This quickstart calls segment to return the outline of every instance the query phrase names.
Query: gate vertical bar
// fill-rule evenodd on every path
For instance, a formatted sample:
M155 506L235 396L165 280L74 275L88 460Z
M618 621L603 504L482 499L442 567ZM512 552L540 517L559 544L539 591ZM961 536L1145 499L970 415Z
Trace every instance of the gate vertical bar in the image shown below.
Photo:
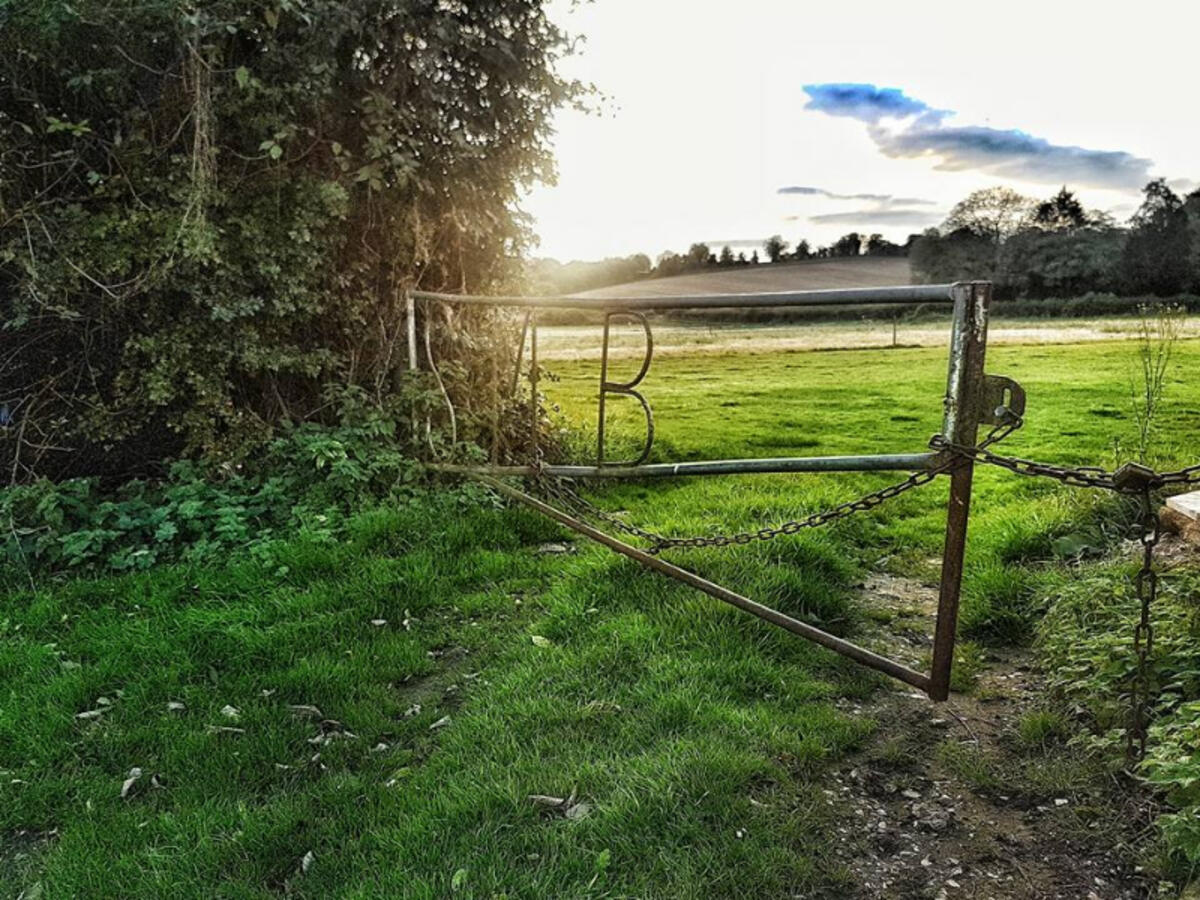
M609 349L611 313L606 312L604 316L602 338L601 365L598 400L597 455L596 466L604 466L605 449L606 399L607 393Z
M968 446L976 443L982 403L988 314L991 296L991 284L986 282L957 283L953 288L954 312L943 433L949 441ZM963 460L951 475L937 617L935 629L929 697L936 701L946 700L949 692L966 544L974 466L972 460Z
M529 322L530 356L531 420L530 444L532 459L532 463L535 467L541 465L541 452L539 444L540 411L539 400L538 323L536 311L531 310Z

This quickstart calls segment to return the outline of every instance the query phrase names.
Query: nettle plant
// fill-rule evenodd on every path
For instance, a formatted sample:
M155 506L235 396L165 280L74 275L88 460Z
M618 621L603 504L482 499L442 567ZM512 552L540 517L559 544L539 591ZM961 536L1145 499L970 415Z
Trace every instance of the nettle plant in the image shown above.
M300 532L311 540L337 537L352 511L380 502L394 504L419 497L422 471L419 462L389 438L397 426L394 420L381 415L333 428L307 423L287 428L246 462L217 473L187 459L172 464L166 477L151 481L134 479L106 491L97 478L73 479L57 483L44 479L0 492L0 519L9 525L0 535L0 561L20 571L85 569L140 570L161 562L209 559L239 551L262 552L274 541Z
M484 292L508 286L530 234L515 204L523 188L554 175L547 143L554 109L584 97L582 86L558 77L556 63L573 45L531 0L361 0L214 0L200 4L178 0L48 0L0 5L0 464L1 483L26 483L45 477L162 475L169 460L183 457L233 465L297 423L343 424L329 390L350 391L389 417L411 453L429 452L423 422L444 427L445 414L395 410L390 401L409 389L404 288ZM495 419L492 387L499 358L513 351L493 312L472 309L450 317L421 310L435 356L451 362L444 372L444 392L460 410L458 438L474 442ZM352 468L329 443L329 466L348 474Z
M1200 700L1183 703L1165 720L1151 728L1149 754L1141 766L1149 782L1165 792L1168 801L1177 811L1159 817L1158 823L1169 849L1180 856L1192 867L1200 866Z

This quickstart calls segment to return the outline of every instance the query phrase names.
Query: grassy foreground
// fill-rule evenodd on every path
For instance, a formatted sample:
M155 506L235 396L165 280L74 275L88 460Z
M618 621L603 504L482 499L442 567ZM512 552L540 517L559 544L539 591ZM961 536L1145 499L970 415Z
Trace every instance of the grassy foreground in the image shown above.
M776 896L825 890L836 897L846 876L829 856L833 811L821 794L824 767L863 740L873 723L840 711L835 700L869 694L879 680L832 656L589 545L568 554L539 551L562 532L522 511L468 506L449 494L438 502L361 514L344 543L293 541L268 558L206 568L170 567L135 576L40 585L0 599L0 893L63 896L121 896L598 897ZM902 350L663 359L644 387L656 410L662 456L689 458L921 449L938 422L946 359L940 350ZM939 483L827 531L731 551L676 553L679 561L796 615L846 634L859 625L854 586L873 568L927 577L936 570L945 486ZM1072 576L1063 561L1109 544L1122 511L1080 494L990 471L978 476L962 630L980 640L1023 639L1047 590ZM988 370L1016 376L1030 392L1029 425L1009 442L1012 452L1070 462L1112 463L1114 435L1128 440L1129 345L993 349ZM889 478L841 476L680 481L612 488L602 500L641 524L667 532L752 527L847 499ZM1200 342L1178 346L1163 436L1195 434L1200 422L1200 392L1182 376L1200 364ZM572 362L550 390L569 418L585 422L595 366ZM576 800L557 812L530 802L532 793ZM633 441L634 419L618 424Z

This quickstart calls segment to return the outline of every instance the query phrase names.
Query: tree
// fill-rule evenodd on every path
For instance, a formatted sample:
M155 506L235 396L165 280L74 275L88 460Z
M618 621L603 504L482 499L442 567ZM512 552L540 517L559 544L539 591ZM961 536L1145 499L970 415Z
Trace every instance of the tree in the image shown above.
M783 240L781 236L777 234L768 238L763 244L763 248L767 256L771 263L779 262L788 248L789 244Z
M694 268L704 268L708 263L711 253L709 246L705 243L693 243L690 247L686 256L688 265Z
M737 254L737 265L745 265L749 263L743 251Z
M13 438L0 433L0 467L6 479L155 471L165 459L185 454L214 462L240 459L290 421L337 422L341 411L372 409L401 436L413 433L398 422L412 410L404 348L406 287L490 293L512 284L532 235L516 207L524 189L553 175L551 124L556 108L582 99L582 88L556 74L556 63L572 45L538 3L525 0L257 3L235 0L44 0L0 5L0 323L5 353L0 365L0 401L20 400ZM461 364L447 369L446 389L457 403L470 399L475 422L486 422L496 354L509 353L490 310L457 313L453 330L431 321L434 351Z
M802 260L810 258L813 254L809 242L805 239L801 239L795 246L793 255L795 259Z
M1092 223L1092 219L1076 196L1064 186L1055 196L1038 204L1033 214L1033 223L1038 227L1049 230L1069 230L1085 227Z
M955 206L941 226L942 233L947 234L960 230L965 230L998 244L1028 222L1034 204L1033 200L1006 187L993 187L972 192Z
M992 279L995 273L998 247L992 240L966 228L961 228L947 234L941 234L937 228L931 228L912 242L909 255L913 270L923 281L936 283L975 279Z
M657 258L654 274L660 277L667 277L679 274L687 270L690 264L690 258L667 250Z
M838 239L830 250L830 255L836 257L857 257L861 253L862 242L859 234L855 232L851 232Z
M526 288L530 293L546 295L561 295L629 282L644 278L650 274L651 262L647 255L641 253L621 258L609 258L599 261L574 261L564 264L552 259L534 259L527 262L525 269Z
M1191 253L1190 257L1191 279L1191 285L1190 290L1194 293L1200 293L1200 189L1196 189L1185 198L1184 208L1189 220L1191 239Z
M754 250L751 257L750 262L755 265L759 264L760 260L759 255L757 250Z
M1164 179L1159 178L1146 185L1142 204L1131 220L1132 227L1124 248L1122 267L1127 288L1134 292L1147 292L1162 296L1168 296L1185 291L1192 279L1191 257L1192 253L1190 223L1183 202L1167 185Z
M721 250L718 259L718 265L725 267L733 265L734 259L731 249L729 245L724 245Z
M867 239L865 250L866 254L870 256L897 256L904 255L905 251L904 247L887 240L879 234L873 234Z
M1002 262L1000 268L1005 274L1005 280L1000 286L1003 293L1031 297L1073 297L1089 292L1118 290L1120 286L1120 263L1126 235L1116 228L1088 227L1052 230L1033 228L1023 230L1006 241L1001 252Z

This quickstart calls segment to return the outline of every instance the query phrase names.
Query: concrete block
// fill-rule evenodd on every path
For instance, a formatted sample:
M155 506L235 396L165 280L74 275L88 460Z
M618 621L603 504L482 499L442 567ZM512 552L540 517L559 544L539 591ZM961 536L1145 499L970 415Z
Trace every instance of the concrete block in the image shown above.
M1167 507L1192 520L1200 520L1200 491L1193 491L1188 493L1172 496L1166 500Z

